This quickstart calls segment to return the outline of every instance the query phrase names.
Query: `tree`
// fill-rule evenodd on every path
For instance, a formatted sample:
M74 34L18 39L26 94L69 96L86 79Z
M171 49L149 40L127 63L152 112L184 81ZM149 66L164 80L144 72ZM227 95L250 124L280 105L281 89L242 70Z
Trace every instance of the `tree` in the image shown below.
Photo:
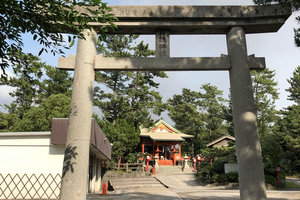
M293 73L293 76L287 81L290 83L290 87L286 90L291 94L287 95L289 100L293 100L296 104L295 104L284 109L281 113L282 115L280 120L278 120L279 128L279 136L281 140L281 146L283 147L285 154L285 170L291 174L300 172L300 114L300 99L299 93L300 83L299 79L300 75L300 67L297 67Z
M8 78L0 77L0 85L7 85L16 89L12 92L10 92L10 96L14 97L15 99L11 105L6 106L9 112L9 113L13 113L17 115L21 120L25 111L29 109L34 104L40 103L38 96L41 92L42 84L40 80L43 74L42 70L45 66L45 63L41 63L38 58L30 54L23 54L21 51L14 52L16 57L20 62L12 66L12 70L13 68L14 75Z
M194 137L192 141L192 145L188 145L183 143L182 148L183 151L190 152L192 153L192 157L194 157L194 154L198 153L198 147L203 146L203 142L200 136L204 126L203 118L204 119L203 113L200 112L198 101L200 97L200 93L183 88L181 95L174 95L172 99L168 99L167 109L169 113L169 117L175 122L175 127L180 130L186 134L194 135Z
M160 85L153 80L158 77L163 79L167 75L163 72L137 72L115 71L108 71L104 72L96 72L96 80L99 84L99 86L95 88L95 97L94 104L102 110L105 119L113 123L117 119L126 119L134 124L137 129L140 125L151 124L152 120L151 119L150 113L160 114L163 109L163 104L161 100L161 97L157 91L154 90ZM148 45L141 42L134 46L135 40L139 37L135 35L130 36L128 35L112 35L107 38L98 49L101 52L106 56L123 57L145 57L154 55L154 51L149 49ZM105 91L105 87L105 85L108 90Z
M275 75L275 71L269 69L265 69L261 71L251 71L252 86L253 90L254 98L254 103L257 114L257 119L259 134L264 135L268 133L271 133L277 119L277 112L275 108L275 100L277 100L279 95L277 87L277 83L274 79Z
M206 130L208 133L209 138L209 142L227 133L226 127L224 123L225 117L225 112L224 114L225 108L224 103L226 102L222 97L223 93L220 89L219 91L216 86L213 86L209 84L203 84L201 88L206 92L201 94L201 100L200 104L205 115L204 116Z
M0 112L0 132L8 132L13 130L14 123L15 125L19 119L17 115L16 114L6 113Z
M45 63L41 62L39 58L30 54L24 54L19 51L16 55L20 62L18 64L12 65L13 73L12 77L3 78L5 77L0 78L0 85L7 85L12 87L15 89L9 94L16 99L9 105L4 105L8 109L8 113L12 114L16 114L21 121L25 112L33 107L38 105L44 100L53 94L63 94L70 97L71 91L72 79L68 73L68 72L60 70L52 66L46 65Z
M293 73L293 78L292 76L290 80L288 80L288 82L290 85L290 87L285 91L288 91L290 93L288 97L289 97L288 100L291 100L298 104L300 104L300 66L298 66Z
M19 61L15 52L22 51L23 43L22 34L27 33L31 34L34 39L42 45L39 55L44 51L48 53L48 49L52 54L63 53L63 48L69 48L74 42L75 37L68 36L69 45L65 42L62 32L65 30L72 34L79 35L80 38L84 36L80 34L83 29L90 29L88 22L93 21L111 24L108 27L115 28L112 22L116 19L108 12L111 10L107 5L100 0L75 0L71 1L59 0L33 0L29 1L25 0L1 0L0 21L1 21L0 28L0 64L3 74L5 74L5 68L9 67L10 63L14 64L20 62ZM103 26L100 30L103 37L107 27ZM79 6L83 7L84 5L85 10L78 10ZM92 10L86 6L94 6Z
M127 156L126 155L132 152L136 149L139 142L139 137L140 131L134 127L133 123L129 122L125 119L116 119L115 123L114 123L107 121L101 121L97 119L98 123L101 124L102 129L106 134L106 136L111 143L113 144L112 149L112 157L120 163L122 158Z
M55 94L64 94L69 97L71 97L71 88L73 80L73 79L69 74L67 71L64 71L57 68L49 65L45 65L44 67L46 78L42 80L43 85L42 90L42 98L47 98L52 95Z
M280 138L282 149L283 147L285 155L284 164L285 170L290 174L299 173L300 171L300 105L298 104L296 105L289 106L289 107L282 111L282 117L279 121L279 133L277 137Z
M72 79L69 74L65 71L58 70L57 68L47 65L39 60L37 57L30 54L17 53L20 63L12 66L14 73L11 77L5 78L0 78L0 85L8 85L15 88L15 90L9 94L16 99L9 105L4 105L9 113L1 113L1 119L3 120L0 126L0 131L34 131L51 130L51 119L57 117L67 117L69 109L69 105L71 90Z
M194 151L192 148L192 153L199 153L199 149L205 147L206 144L219 137L227 133L227 128L225 124L225 107L224 105L225 101L222 97L222 91L218 90L217 87L213 86L209 84L203 84L200 89L205 92L198 92L192 91L188 89L183 89L181 95L174 95L173 98L168 100L168 109L170 118L175 122L175 127L185 133L188 134L195 135L192 143L194 147ZM183 148L184 151L184 145Z
M47 131L51 130L52 119L55 118L68 118L70 106L71 98L63 94L54 94L49 97L42 102L40 106L34 107L36 106L33 106L25 112L22 119L17 121L10 127L10 131Z
M278 3L289 8L291 8L291 10L295 12L299 11L300 7L300 3L299 0L253 0L254 2L255 3L259 5L266 5L274 3ZM294 38L296 46L300 47L300 28L295 28L294 31L295 33ZM299 23L300 21L300 16L297 16L296 19Z

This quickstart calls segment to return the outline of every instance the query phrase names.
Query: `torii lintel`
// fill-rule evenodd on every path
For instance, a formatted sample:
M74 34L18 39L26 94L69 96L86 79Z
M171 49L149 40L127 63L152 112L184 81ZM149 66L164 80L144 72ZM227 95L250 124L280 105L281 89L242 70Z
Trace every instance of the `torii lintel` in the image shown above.
M277 32L291 14L291 10L281 5L269 5L267 6L111 6L112 10L111 14L118 18L118 21L113 23L118 26L118 30L108 30L107 34L154 34L158 30L168 30L170 34L225 34L234 26L242 26L246 34L251 33ZM97 22L90 22L90 25L96 30L105 24ZM88 14L90 12L82 7L75 8L80 12Z
M104 57L100 54L95 57L94 70L120 70L143 71L195 71L211 71L230 70L230 58L226 55L221 55L221 57L161 57L139 58L113 57ZM75 64L75 55L70 55L69 57L63 58L59 58L58 65L58 69L69 70L74 70ZM248 64L251 70L260 70L265 68L265 59L261 57L257 58L253 55L249 55L248 58Z

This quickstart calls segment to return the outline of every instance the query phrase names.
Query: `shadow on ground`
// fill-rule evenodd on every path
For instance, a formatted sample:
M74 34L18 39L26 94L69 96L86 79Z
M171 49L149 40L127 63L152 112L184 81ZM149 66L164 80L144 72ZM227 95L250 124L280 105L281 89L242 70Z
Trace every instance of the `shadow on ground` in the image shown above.
M135 193L127 192L129 193L115 194L101 195L89 194L87 198L89 200L96 200L100 199L113 200L134 200L132 199L139 200L177 200L182 199L175 196L170 195L152 194L141 192L133 192Z

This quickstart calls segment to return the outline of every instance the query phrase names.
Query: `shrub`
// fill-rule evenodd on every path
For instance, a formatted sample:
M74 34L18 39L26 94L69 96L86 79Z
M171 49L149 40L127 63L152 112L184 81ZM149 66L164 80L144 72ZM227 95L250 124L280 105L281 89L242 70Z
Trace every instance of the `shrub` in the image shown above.
M228 179L228 182L232 183L233 182L238 182L238 173L234 172L229 172L231 173L227 173L226 175Z
M227 183L228 182L228 178L226 174L220 174L217 181L219 182L217 183Z
M224 162L222 161L216 160L213 162L213 166L212 169L214 173L223 174L224 172Z
M197 174L198 179L202 182L206 183L210 183L212 182L211 177L212 179L212 169L208 164L202 163L201 162L200 168Z
M272 186L276 186L277 182L277 181L276 177L275 177L271 175L265 175L265 182L272 185Z

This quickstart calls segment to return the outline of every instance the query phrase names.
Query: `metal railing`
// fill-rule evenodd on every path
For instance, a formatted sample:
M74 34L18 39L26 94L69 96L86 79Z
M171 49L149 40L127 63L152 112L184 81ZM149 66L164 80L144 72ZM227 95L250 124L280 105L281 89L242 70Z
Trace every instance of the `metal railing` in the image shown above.
M29 174L31 175L25 174L5 174L7 175L0 174L0 199L59 199L61 180L61 174L52 175L54 174Z

